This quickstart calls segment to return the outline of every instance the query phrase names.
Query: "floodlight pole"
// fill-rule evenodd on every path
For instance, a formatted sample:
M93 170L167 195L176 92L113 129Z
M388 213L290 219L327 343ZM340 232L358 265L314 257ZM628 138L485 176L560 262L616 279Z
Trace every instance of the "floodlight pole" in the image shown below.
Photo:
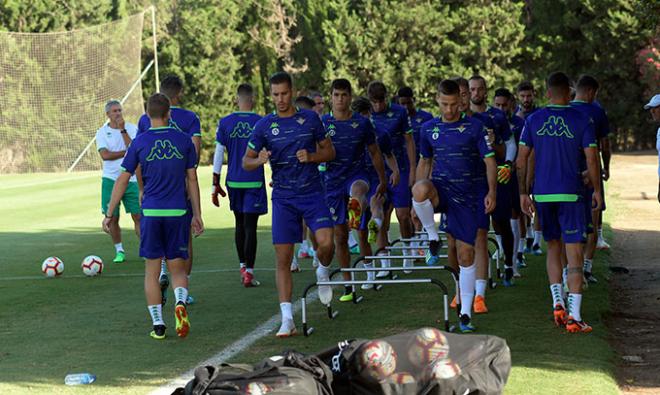
M160 83L159 78L158 59L157 44L156 27L155 6L151 5L152 25L152 33L154 52L154 62L155 76L156 92L159 92Z

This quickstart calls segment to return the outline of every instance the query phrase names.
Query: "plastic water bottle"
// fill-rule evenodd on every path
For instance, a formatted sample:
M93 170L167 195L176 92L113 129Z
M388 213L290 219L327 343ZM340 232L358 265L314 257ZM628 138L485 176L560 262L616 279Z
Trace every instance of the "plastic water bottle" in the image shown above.
M65 378L65 385L72 385L91 384L96 380L96 376L92 374L88 373L77 373L73 374L68 374Z

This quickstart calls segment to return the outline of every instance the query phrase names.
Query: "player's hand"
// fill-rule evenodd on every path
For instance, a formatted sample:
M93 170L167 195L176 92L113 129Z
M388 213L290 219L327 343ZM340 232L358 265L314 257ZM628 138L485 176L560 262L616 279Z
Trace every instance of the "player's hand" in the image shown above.
M211 198L212 196L212 202L216 207L220 207L218 195L222 196L220 197L225 197L226 193L220 185L218 184L219 185L214 185L213 184Z
M520 197L520 202L523 213L530 217L532 217L535 211L534 203L533 202L530 196L526 194L521 194Z
M259 163L263 165L264 164L268 162L271 155L271 152L266 150L264 147L259 153L258 156Z
M603 168L601 176L604 181L608 181L610 177L609 171Z
M416 172L414 168L413 170L411 167L409 174L408 187L411 188L412 188L415 183Z
M376 189L376 194L382 196L384 196L387 190L387 185L388 184L380 182L382 183L379 183Z
M487 214L491 213L495 209L496 203L496 196L495 192L491 191L489 191L485 197L484 199L485 213Z
M505 163L505 164L497 167L498 172L497 173L497 179L498 183L503 184L508 184L511 178L511 166L509 163Z
M193 233L193 236L196 237L200 236L204 231L204 225L202 220L200 216L193 216L191 224Z
M397 186L400 180L400 174L397 170L397 172L393 172L390 177L389 184L393 187Z
M312 154L310 153L305 149L301 149L296 152L296 156L300 163L308 163L312 162Z
M112 220L112 218L110 217L104 217L103 221L102 222L102 228L104 232L109 234L110 232L110 224Z
M593 195L592 196L592 211L597 211L601 209L603 205L603 201L601 193L594 191Z

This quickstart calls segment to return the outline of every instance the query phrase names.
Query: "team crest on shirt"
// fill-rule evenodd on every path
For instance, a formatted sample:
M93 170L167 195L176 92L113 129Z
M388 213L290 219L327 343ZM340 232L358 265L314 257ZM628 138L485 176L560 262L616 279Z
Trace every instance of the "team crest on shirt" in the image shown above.
M352 128L355 129L359 126L359 123L357 122L353 122L351 125Z
M416 122L419 123L422 121L422 118L416 118Z
M276 122L272 122L270 126L272 135L276 136L280 133L279 126Z
M566 124L564 118L560 116L550 116L543 125L536 133L539 136L561 137L574 138L574 136Z
M439 136L439 128L435 127L432 131L432 138L433 140L437 140Z
M467 128L463 125L460 125L460 126L456 128L459 132L459 133L463 133L466 129Z
M331 136L329 137L335 136L336 132L336 129L334 124L330 124L327 129L326 137L327 136Z
M390 111L390 112L387 113L387 117L391 117L395 114L394 113Z
M305 123L305 119L301 117L300 117L298 118L297 118L296 122L300 124L298 125L303 125Z
M111 137L112 135L112 133L111 132L107 132L107 137Z

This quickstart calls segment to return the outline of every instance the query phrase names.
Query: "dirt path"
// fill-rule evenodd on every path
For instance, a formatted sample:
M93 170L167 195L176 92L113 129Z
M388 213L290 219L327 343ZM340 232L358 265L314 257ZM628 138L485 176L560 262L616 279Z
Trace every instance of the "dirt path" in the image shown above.
M658 177L657 173L658 157L654 151L634 154L615 155L613 159L612 177L608 185L608 196L613 210L608 217L615 235L611 264L628 267L630 274L611 274L612 300L612 315L608 322L613 337L612 343L618 353L617 372L619 383L624 394L660 394L660 206L657 199Z

